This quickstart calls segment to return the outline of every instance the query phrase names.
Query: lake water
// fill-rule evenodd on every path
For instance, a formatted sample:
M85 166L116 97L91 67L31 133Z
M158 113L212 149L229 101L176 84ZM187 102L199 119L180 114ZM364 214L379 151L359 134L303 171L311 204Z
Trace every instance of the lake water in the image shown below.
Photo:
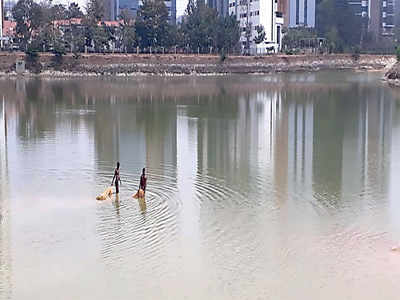
M399 299L400 253L391 251L392 247L400 244L400 93L381 82L382 73L319 72L255 76L246 76L110 79L36 80L0 80L0 299L333 299ZM95 197L110 185L117 159L121 162L122 185L119 199L96 201ZM142 167L147 167L148 185L145 203L134 199Z

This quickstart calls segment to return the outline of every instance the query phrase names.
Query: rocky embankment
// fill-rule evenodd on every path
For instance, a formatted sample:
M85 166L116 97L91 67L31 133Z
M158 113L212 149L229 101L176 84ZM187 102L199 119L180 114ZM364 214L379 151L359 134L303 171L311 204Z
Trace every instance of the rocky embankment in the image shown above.
M105 75L126 76L147 74L152 75L191 75L214 74L263 74L277 72L310 71L333 69L378 70L382 70L394 64L396 57L389 55L363 55L355 57L349 54L335 55L272 55L256 57L230 56L222 61L219 56L211 55L172 55L120 54L90 54L77 57L70 55L64 56L61 64L55 65L52 54L43 54L38 58L42 70L40 74L44 76L90 76ZM0 74L11 76L16 75L15 68L16 59L24 59L24 53L4 53L0 54ZM28 70L24 75L32 75Z
M385 77L386 80L390 85L400 87L400 62L397 62L386 72Z

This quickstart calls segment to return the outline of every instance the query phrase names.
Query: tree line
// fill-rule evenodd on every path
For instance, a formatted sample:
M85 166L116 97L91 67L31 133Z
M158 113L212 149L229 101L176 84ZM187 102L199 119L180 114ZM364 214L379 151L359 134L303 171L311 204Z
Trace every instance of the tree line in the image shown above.
M122 10L119 17L119 26L107 26L104 20L106 10L104 0L89 0L85 12L75 3L65 6L61 4L54 4L49 0L38 3L33 0L19 0L12 10L13 17L16 22L16 41L20 49L29 53L36 52L52 52L60 56L68 52L78 53L90 49L90 51L99 52L111 51L116 49L127 53L136 52L137 47L148 51L176 47L192 52L207 53L211 51L221 53L231 52L239 49L238 47L240 35L239 25L234 16L219 16L217 11L207 6L204 1L190 0L181 24L176 25L169 22L168 10L163 0L144 0L135 17L133 17L129 10Z

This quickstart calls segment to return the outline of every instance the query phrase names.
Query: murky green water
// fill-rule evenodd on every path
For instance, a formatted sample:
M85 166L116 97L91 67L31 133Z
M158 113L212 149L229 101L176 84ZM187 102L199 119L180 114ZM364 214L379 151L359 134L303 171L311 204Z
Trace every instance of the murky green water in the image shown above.
M307 299L399 299L400 253L389 250L400 243L400 104L395 93L380 81L381 73L321 72L264 76L206 77L64 80L0 80L0 299ZM116 160L121 162L122 185L119 200L97 202L94 198L110 184ZM142 166L148 169L148 190L144 204L130 197L136 190Z

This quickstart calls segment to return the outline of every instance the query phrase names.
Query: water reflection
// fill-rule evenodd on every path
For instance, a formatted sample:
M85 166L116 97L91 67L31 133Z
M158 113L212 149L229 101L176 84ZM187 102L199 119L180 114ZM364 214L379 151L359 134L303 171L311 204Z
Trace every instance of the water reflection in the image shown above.
M343 267L347 272L361 272L363 267L344 264L359 258L355 252L349 250L339 263L335 260L343 247L348 249L356 240L371 247L362 250L364 262L374 259L372 243L386 236L381 232L395 231L388 220L388 204L395 198L390 183L397 171L392 161L399 150L392 145L393 134L398 134L400 126L395 117L399 112L390 92L372 74L322 73L289 74L253 77L189 78L141 78L133 80L6 80L0 81L0 99L4 96L0 136L0 158L1 168L0 213L8 215L10 194L14 195L16 212L32 198L31 194L44 179L50 182L50 187L39 195L46 199L69 192L67 183L76 185L78 196L73 205L64 200L39 202L36 213L45 214L58 204L64 208L77 205L94 225L85 234L97 241L91 245L106 273L137 284L129 291L146 298L171 295L181 298L196 294L201 299L211 294L217 297L252 298L254 290L266 295L291 296L279 289L279 282L300 281L296 289L309 296L301 287L301 279L293 280L301 270L310 278L324 284L325 270ZM0 274L0 293L17 287L11 273L10 242L2 242L10 238L10 222L1 223ZM121 162L122 193L111 201L95 202L93 197L110 184L116 160ZM138 188L140 172L143 167L147 168L149 186L145 201L131 198ZM18 190L17 179L22 178L26 183L24 191ZM48 229L40 227L34 235L38 240ZM193 274L176 287L183 274ZM377 228L372 229L366 225L372 219ZM17 228L24 228L21 222L15 221ZM17 168L9 173L9 163ZM23 238L25 231L14 231ZM341 277L333 275L338 285ZM302 270L306 261L312 263ZM336 256L325 255L331 250ZM320 277L313 278L315 270ZM353 275L360 280L360 273Z
M12 286L12 262L10 248L11 247L10 242L11 235L10 230L10 215L9 208L10 206L8 196L8 164L7 153L8 149L7 144L7 114L5 108L5 100L3 96L0 105L0 298L6 299L11 298Z

